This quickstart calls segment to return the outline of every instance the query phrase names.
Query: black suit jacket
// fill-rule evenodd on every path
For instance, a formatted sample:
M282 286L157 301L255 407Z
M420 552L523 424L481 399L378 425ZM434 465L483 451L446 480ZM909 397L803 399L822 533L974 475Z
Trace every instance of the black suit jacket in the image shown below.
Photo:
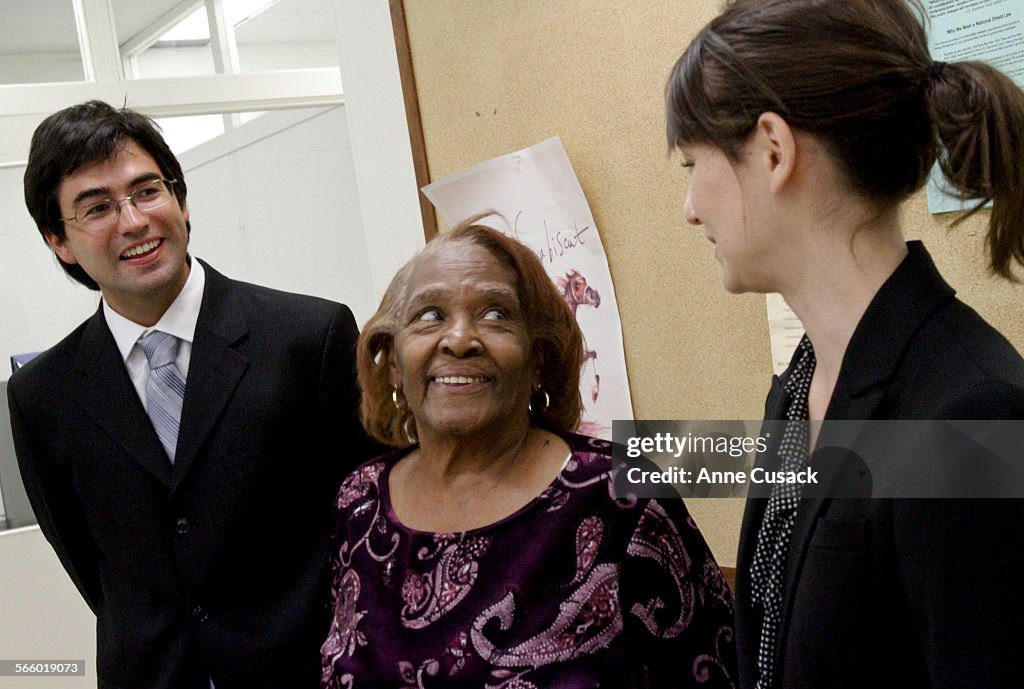
M1024 590L1014 582L1024 563L1024 500L818 498L802 498L789 553L774 681L776 689L900 688L1019 688L1024 680L1024 631L1018 615L1024 608ZM1010 344L968 307L956 299L919 242L909 242L909 255L871 301L848 346L826 419L1024 419L1024 361ZM750 567L767 499L748 499L742 526L737 567L737 644L741 688L753 688L758 676L756 663L762 615L751 599ZM775 379L766 404L766 419L782 419L789 402L779 377ZM906 457L906 461L930 462L927 452ZM823 447L828 430L827 422L816 447ZM770 461L770 452L757 461Z
M15 373L9 382L9 401L16 449L26 488L43 532L97 617L97 670L100 687L208 689L211 676L218 689L318 687L319 647L328 632L328 547L333 497L343 476L371 453L356 417L357 397L352 358L358 330L346 306L233 281L206 266L206 283L193 346L175 462L172 469L147 418L100 309L64 340Z

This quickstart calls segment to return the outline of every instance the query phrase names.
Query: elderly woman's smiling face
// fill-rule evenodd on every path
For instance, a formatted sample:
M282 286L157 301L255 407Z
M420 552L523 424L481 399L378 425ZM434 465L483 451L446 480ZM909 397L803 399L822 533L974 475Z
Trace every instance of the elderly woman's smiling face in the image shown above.
M533 356L530 337L517 294L515 273L482 247L468 242L455 242L424 258L411 274L390 364L392 382L401 388L415 418L420 439L432 433L436 437L471 436L497 430L502 424L526 428L529 423L527 408L538 365Z

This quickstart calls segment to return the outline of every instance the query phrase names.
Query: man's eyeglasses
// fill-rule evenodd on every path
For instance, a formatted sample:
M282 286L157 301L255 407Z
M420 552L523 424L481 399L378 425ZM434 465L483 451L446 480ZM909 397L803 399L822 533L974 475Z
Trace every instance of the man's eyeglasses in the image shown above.
M109 228L116 224L124 202L130 202L139 210L143 212L153 211L167 204L173 196L172 187L177 180L154 179L136 186L129 195L118 200L108 198L87 203L76 209L75 216L60 219L65 222L74 222L87 231L97 231Z

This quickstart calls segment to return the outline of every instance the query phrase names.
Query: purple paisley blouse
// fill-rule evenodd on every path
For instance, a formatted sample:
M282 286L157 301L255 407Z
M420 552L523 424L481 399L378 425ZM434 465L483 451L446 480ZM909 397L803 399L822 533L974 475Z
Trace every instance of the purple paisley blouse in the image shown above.
M735 680L731 594L704 540L681 500L616 499L611 488L612 451L608 442L577 435L563 435L573 451L564 469L542 494L515 513L489 526L461 533L427 533L406 528L395 517L388 491L388 471L408 450L397 451L364 464L344 482L337 497L337 529L333 551L332 626L322 648L323 688L375 688L579 689L593 687L731 687Z

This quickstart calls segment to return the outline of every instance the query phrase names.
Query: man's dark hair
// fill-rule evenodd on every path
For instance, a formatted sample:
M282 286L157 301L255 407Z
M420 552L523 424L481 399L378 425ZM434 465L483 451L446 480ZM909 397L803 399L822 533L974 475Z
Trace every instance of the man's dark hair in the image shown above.
M131 140L154 159L166 179L176 180L173 191L180 205L185 203L187 189L181 166L162 137L158 125L146 115L127 109L117 109L102 101L94 100L67 108L47 117L36 129L32 139L24 181L25 204L45 241L47 230L60 239L66 236L57 197L57 189L63 179L85 166L99 163L116 157ZM68 264L58 258L61 266L70 277L93 290L99 290L99 286L78 264Z

